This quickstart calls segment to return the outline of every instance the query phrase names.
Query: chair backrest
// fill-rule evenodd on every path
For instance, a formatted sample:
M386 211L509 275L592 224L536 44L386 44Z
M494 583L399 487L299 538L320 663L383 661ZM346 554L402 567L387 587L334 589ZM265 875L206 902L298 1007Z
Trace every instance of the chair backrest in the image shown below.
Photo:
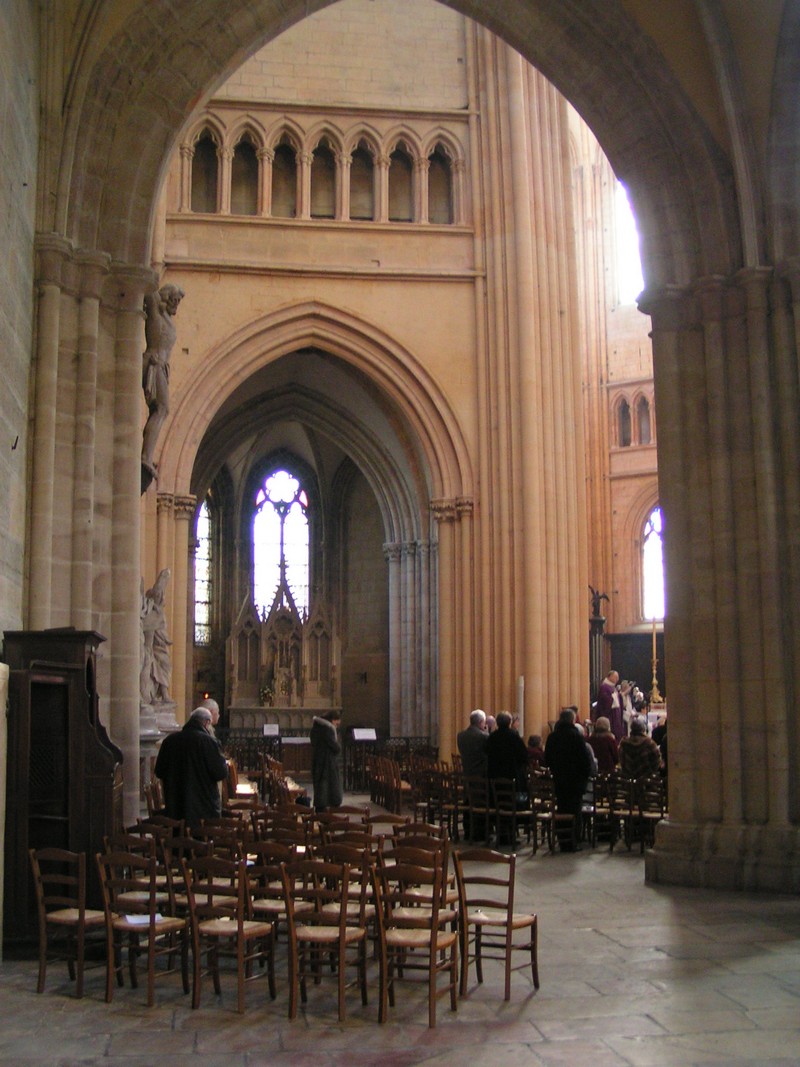
M150 855L129 851L111 850L97 856L97 860L107 920L112 914L148 916L151 930L155 928L157 918L164 903L164 887L157 884L158 867L155 852Z
M422 821L411 821L393 826L393 837L398 838L406 836L426 836L444 839L448 837L446 826Z
M352 915L348 913L348 903L351 884L351 867L347 864L319 859L315 857L292 860L281 865L285 907L290 936L294 938L296 928L295 915L297 906L302 905L301 917L303 925L338 926L340 936L344 936L347 924L364 926L363 909L354 923ZM352 872L360 880L361 867ZM365 900L366 886L361 896Z
M417 852L416 857L412 853L416 850L401 850L402 854L394 858L394 862L386 862L383 856L379 857L374 882L377 894L379 921L383 934L392 928L405 929L430 929L431 947L435 942L436 934L440 924L440 912L443 901L444 868L440 858L436 855Z
M504 909L509 917L513 913L516 855L507 855L487 848L474 848L454 852L453 859L459 896L459 908L462 916L467 916L470 910Z
M135 853L145 856L155 856L158 847L159 835L155 834L150 827L136 825L103 837L105 852L126 852Z
M349 822L357 824L364 824L369 816L370 812L369 805L365 804L361 805L342 805L328 808L326 813L336 816L347 816Z
M240 930L245 921L251 917L252 909L246 863L245 859L233 860L213 855L198 856L182 861L185 884L193 926L196 930L198 923L214 919L225 919L238 923Z
M74 852L57 848L45 848L37 850L30 848L29 853L40 921L50 911L68 908L77 910L79 920L82 920L86 905L86 857L84 852Z

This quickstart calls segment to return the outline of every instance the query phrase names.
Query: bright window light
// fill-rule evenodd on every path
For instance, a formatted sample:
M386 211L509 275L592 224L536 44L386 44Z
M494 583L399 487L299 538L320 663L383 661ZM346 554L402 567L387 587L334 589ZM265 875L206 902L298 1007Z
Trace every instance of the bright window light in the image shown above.
M619 180L616 185L615 205L616 209L616 249L618 292L619 304L633 304L644 287L640 251L639 237L634 216L625 186Z

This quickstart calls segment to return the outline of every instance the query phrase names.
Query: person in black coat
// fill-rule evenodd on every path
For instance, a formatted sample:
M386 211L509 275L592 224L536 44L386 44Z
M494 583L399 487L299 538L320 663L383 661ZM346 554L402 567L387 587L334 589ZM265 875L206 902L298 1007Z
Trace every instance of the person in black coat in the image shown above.
M527 791L528 754L526 745L516 730L511 728L512 716L508 711L500 711L496 718L496 729L489 737L486 744L487 774L489 779L509 779L515 783L518 792Z
M343 794L339 760L341 748L337 729L341 720L340 712L334 710L321 717L313 717L310 739L312 751L312 777L315 810L322 812L331 807L336 807L342 804Z
M212 715L209 709L201 707L194 710L182 730L167 736L162 743L156 760L155 775L163 781L166 813L170 818L184 819L190 828L198 830L203 819L218 817L222 808L218 783L227 777L227 763L216 739L211 733Z
M545 745L545 762L553 776L557 813L573 815L571 831L568 837L566 833L559 834L559 843L561 851L573 851L578 848L582 833L581 816L582 800L591 771L591 763L585 740L575 726L576 712L575 708L565 708L561 712L557 722Z

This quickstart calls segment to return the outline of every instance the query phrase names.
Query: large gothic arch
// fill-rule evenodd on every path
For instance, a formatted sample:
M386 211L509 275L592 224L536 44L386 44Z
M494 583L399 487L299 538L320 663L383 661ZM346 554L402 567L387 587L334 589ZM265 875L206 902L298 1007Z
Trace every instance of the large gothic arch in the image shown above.
M424 458L430 499L466 497L474 492L470 460L459 426L441 389L413 354L372 324L339 309L312 302L283 308L242 327L206 356L202 368L176 402L160 448L159 484L162 491L188 493L197 449L218 407L235 387L258 368L292 351L317 347L362 370L407 422Z
M684 284L697 275L729 272L741 263L741 250L729 168L654 46L646 44L636 26L616 0L511 0L490 10L476 0L449 0L449 4L506 39L566 95L593 129L618 174L631 189L643 235L643 256L648 285ZM64 144L57 212L52 225L81 247L105 249L122 262L145 262L149 245L153 207L166 162L198 98L198 88L208 92L248 55L281 31L332 0L250 3L179 0L171 5L148 4L147 17L137 7L117 29L107 13L103 47L87 53L75 84L70 136ZM146 130L133 153L129 139L131 129Z
M793 888L800 884L800 778L792 761L800 740L795 706L800 692L798 527L797 321L798 265L796 191L799 134L793 103L777 108L767 160L765 246L778 264L755 263L759 175L732 163L717 145L662 55L619 0L512 0L492 6L476 0L450 0L449 5L488 26L544 72L590 123L618 175L628 184L642 229L646 292L642 305L652 317L659 432L660 497L669 526L667 655L685 678L685 692L671 696L671 815L648 862L652 877L702 883ZM148 267L157 198L168 159L202 96L257 47L296 21L328 5L322 0L215 0L113 1L86 8L82 45L61 96L43 120L38 219L36 403L28 547L28 623L37 627L63 621L54 604L52 546L57 539L56 445L63 425L54 418L60 353L78 351L80 383L99 381L87 337L111 350L116 377L99 383L102 403L114 409L114 448L97 484L97 533L115 576L105 612L111 628L111 721L127 757L135 759L136 593L139 582L140 303L155 277ZM94 520L95 485L73 509L73 623L93 625L92 538L81 519ZM797 99L796 24L789 4L779 48L776 87L782 101ZM455 571L471 559L472 543L452 535L459 497L442 497L446 549ZM74 403L76 482L92 476L89 422ZM467 663L475 647L444 621L441 635L452 664ZM452 716L460 710L455 677L444 677L441 702ZM709 692L715 706L699 721L691 694ZM705 721L726 721L724 744L703 734ZM82 306L80 324L61 308L76 292ZM739 211L751 235L745 253ZM459 481L451 470L443 490Z

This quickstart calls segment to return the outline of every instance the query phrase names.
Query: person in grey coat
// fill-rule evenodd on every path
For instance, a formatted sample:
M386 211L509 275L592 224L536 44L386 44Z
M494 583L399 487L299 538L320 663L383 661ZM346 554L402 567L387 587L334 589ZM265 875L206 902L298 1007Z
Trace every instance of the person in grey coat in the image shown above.
M314 716L310 736L312 751L312 774L314 806L318 812L341 805L343 797L339 760L341 746L338 735L338 727L341 721L341 713L334 710L322 717Z

